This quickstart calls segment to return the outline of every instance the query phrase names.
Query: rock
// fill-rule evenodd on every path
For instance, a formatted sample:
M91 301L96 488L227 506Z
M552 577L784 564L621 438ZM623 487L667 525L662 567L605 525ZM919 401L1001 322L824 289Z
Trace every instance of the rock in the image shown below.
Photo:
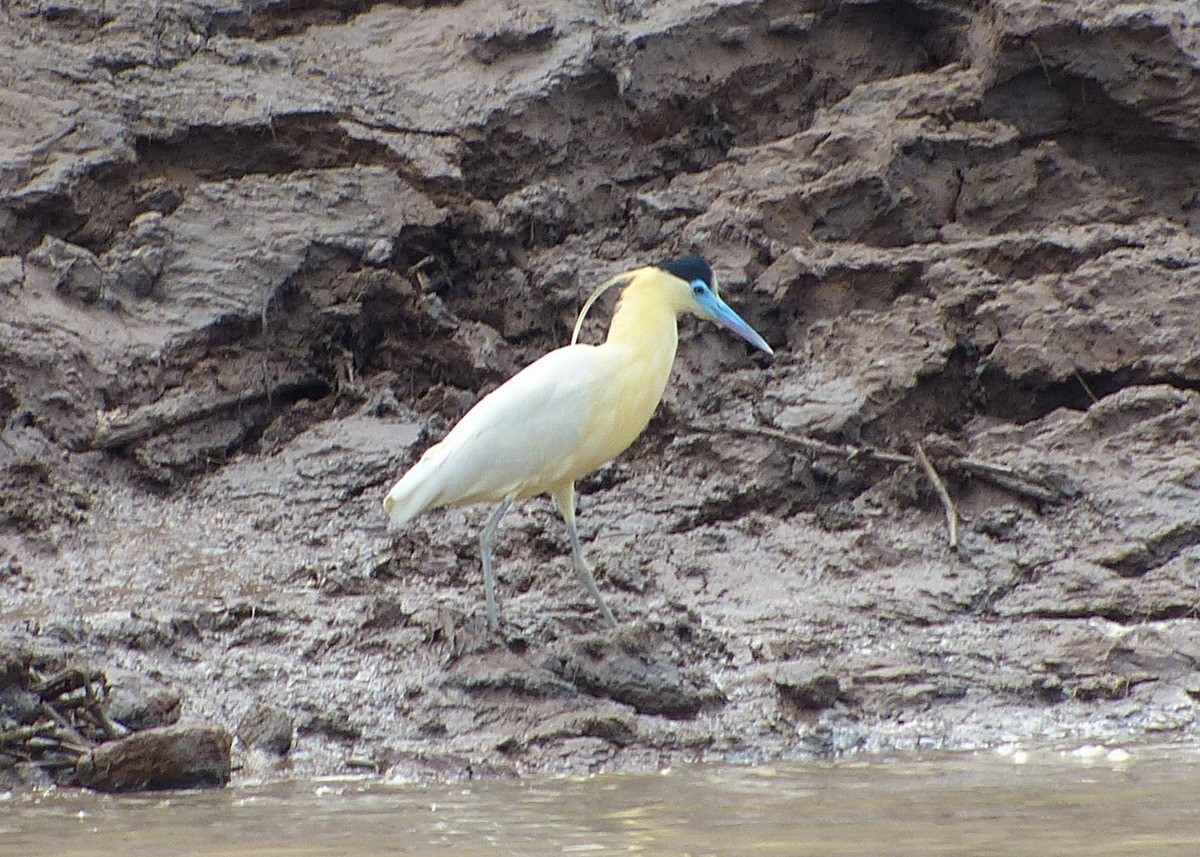
M293 742L294 726L293 719L287 711L260 700L254 703L239 722L236 731L237 736L246 746L265 750L280 756L286 755L290 750Z
M108 716L113 720L134 731L175 724L179 721L182 704L182 695L179 691L145 675L123 670L108 670L110 689L108 701Z
M54 289L85 304L97 303L105 294L110 285L109 276L96 256L88 250L53 237L47 236L43 241L27 258L29 264L43 268L50 272L52 285Z
M110 272L113 284L138 298L150 297L154 292L157 281L169 259L172 237L170 230L164 225L162 214L156 210L140 215L104 255L102 261Z
M840 683L837 677L800 663L791 662L780 665L774 678L774 683L781 697L800 708L810 710L819 710L831 707L837 702L841 690Z
M101 791L113 792L186 788L210 788L225 786L230 779L232 735L218 725L199 723L159 727L136 733L122 739L101 744L81 758L75 771L79 785Z
M41 713L42 697L30 687L30 676L25 664L25 659L20 651L8 647L0 643L0 731L14 726L31 724L37 720Z
M25 689L14 683L0 689L0 729L7 728L7 725L21 725L33 723L40 716L42 698L36 693Z
M527 737L529 742L544 742L561 741L568 738L585 737L599 738L619 746L631 744L636 734L636 720L627 710L621 711L606 710L570 712L548 718L533 729Z
M627 639L621 642L605 637L592 637L569 642L545 657L543 666L586 693L611 699L629 705L641 714L658 714L673 718L691 718L705 706L724 702L721 693L710 684L699 687L681 677L678 669L661 654L654 651L642 641Z
M569 698L577 695L577 689L568 681L564 681L556 675L554 670L532 665L518 655L504 650L483 655L465 657L445 678L445 685L477 694L501 692L523 696L547 698Z

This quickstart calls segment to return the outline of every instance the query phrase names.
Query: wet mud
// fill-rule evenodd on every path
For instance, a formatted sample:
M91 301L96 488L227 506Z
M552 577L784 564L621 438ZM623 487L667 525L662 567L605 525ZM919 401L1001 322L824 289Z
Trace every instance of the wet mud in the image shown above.
M50 670L76 665L107 671L115 689L149 680L177 695L181 723L217 723L234 734L235 777L305 776L360 770L418 779L640 768L696 759L751 759L1077 738L1195 739L1200 661L1200 14L1188 4L1047 4L1010 0L859 2L278 3L13 1L0 19L0 408L0 630L5 648ZM497 550L505 636L487 634L476 536L487 509L436 512L389 533L380 503L389 484L476 400L534 357L567 341L579 305L594 286L619 271L695 249L713 262L726 297L776 348L770 360L716 329L685 320L674 378L650 430L624 456L579 484L583 546L622 628L611 633L571 574L566 534L548 501L528 501L508 513ZM602 310L584 336L602 336Z

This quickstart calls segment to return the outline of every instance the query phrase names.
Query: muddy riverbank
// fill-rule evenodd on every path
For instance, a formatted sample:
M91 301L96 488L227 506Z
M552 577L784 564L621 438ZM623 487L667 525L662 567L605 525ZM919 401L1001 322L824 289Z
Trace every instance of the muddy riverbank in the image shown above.
M178 693L181 719L225 725L243 777L369 771L420 778L650 767L683 760L817 755L864 749L963 748L1028 738L1195 738L1200 689L1200 157L1200 13L1189 3L1040 4L1013 0L910 0L906 2L324 3L15 1L0 10L0 289L0 630L5 650L47 670L78 663ZM612 273L695 249L713 262L726 297L776 348L771 360L711 327L685 321L674 380L647 434L623 457L579 485L583 546L623 630L610 634L571 574L566 536L548 501L529 501L509 514L497 551L508 645L485 634L476 535L487 510L440 512L388 533L380 502L389 483L472 403L527 361L565 342L583 298ZM916 457L921 446L961 514L951 549L942 497Z

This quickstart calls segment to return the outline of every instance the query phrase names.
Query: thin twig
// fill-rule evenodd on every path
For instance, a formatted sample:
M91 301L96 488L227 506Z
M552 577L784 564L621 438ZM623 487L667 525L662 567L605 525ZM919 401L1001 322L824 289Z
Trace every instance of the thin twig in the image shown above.
M723 431L771 439L818 454L834 455L848 460L865 459L884 464L903 466L916 466L921 463L914 456L882 450L868 446L839 445L774 429L754 426L721 427ZM1011 493L1042 503L1056 503L1063 499L1062 492L1004 466L969 458L955 457L947 457L943 463L944 468L973 476ZM702 426L695 426L699 430L707 430Z
M1093 404L1097 404L1100 400L1079 371L1078 368L1073 368L1073 374Z
M59 736L60 744L82 753L87 751L94 744L77 731L73 725L53 708L50 704L43 702L40 707L44 714L50 717L64 734ZM69 737L70 741L62 740Z
M1053 87L1050 71L1037 43L1031 40L1030 43L1032 47L1045 78L1046 82L1049 87Z
M84 669L71 667L60 671L49 677L39 679L30 689L44 700L50 700L71 693L84 687L90 681L99 681L103 674L100 670L92 669Z
M183 394L131 409L121 408L99 413L92 441L93 448L102 449L119 448L183 425L205 419L229 411L288 398L297 394L313 382L305 376L296 376L273 384L269 384L258 390L205 399L205 394Z
M867 446L838 445L806 436L794 435L779 430L754 426L722 427L722 430L773 439L809 450L819 454L830 454L849 459L865 458L887 464L910 465L917 463L913 456L890 452Z
M89 703L85 710L99 726L109 740L115 740L123 736L108 717L103 708L103 701L95 691L93 684L89 682L86 686L86 696Z
M38 725L14 727L0 732L0 746L9 747L21 747L28 744L33 738L53 735L55 730L51 724L38 724Z
M1003 466L967 458L949 461L950 469L957 469L988 482L1011 493L1027 497L1036 501L1050 504L1060 502L1063 498L1063 492L1044 485Z
M923 446L919 441L914 444L916 457L936 491L945 511L948 529L949 544L950 550L956 550L958 545L957 527L958 513L956 508L943 481L924 450Z

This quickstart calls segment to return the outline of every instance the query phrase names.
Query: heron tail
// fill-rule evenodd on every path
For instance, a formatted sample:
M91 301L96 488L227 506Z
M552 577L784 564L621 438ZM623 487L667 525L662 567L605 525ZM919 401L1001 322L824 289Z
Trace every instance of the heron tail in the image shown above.
M433 464L426 456L417 462L391 489L383 501L384 508L394 526L402 526L437 503L440 487Z

